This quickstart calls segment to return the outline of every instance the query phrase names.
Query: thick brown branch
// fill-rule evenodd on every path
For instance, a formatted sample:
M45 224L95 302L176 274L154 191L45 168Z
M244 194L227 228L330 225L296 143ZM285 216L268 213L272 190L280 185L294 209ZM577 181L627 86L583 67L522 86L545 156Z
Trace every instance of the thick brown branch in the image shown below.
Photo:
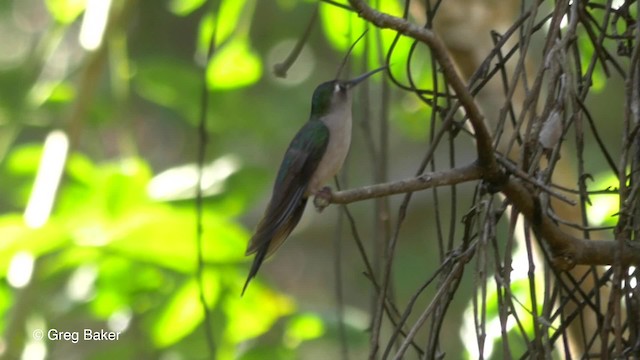
M483 115L463 80L457 72L445 46L439 37L432 31L410 23L404 19L381 13L371 8L362 0L349 0L350 4L361 17L379 27L392 29L426 44L431 50L450 86L456 94L468 117L474 132L478 156L478 162L465 167L425 174L416 178L395 182L369 186L359 189L339 192L321 197L315 204L321 209L330 203L343 204L378 197L421 190L437 186L451 185L473 180L483 179L491 184L500 186L500 190L524 216L529 221L537 235L551 252L552 260L559 269L569 269L577 264L592 265L610 265L616 263L618 259L625 265L640 265L640 249L627 242L622 245L617 241L609 240L594 241L574 237L562 231L557 225L542 209L536 191L532 191L521 182L512 177L504 182L503 171L497 161L492 145L492 137L485 125Z
M475 134L479 162L486 174L485 179L491 181L495 180L501 175L493 151L492 138L484 122L484 118L481 112L463 79L457 72L446 47L440 38L433 31L418 26L403 19L379 12L371 8L362 0L348 0L352 7L357 11L360 16L380 28L389 28L411 37L427 45L431 50L449 84L456 94L468 117Z
M562 231L547 215L542 213L538 200L534 197L534 193L517 180L511 179L502 187L502 192L513 204L517 209L530 223L551 251L552 260L559 269L567 270L577 264L586 265L613 265L616 261L616 253L619 243L614 240L592 240L576 238ZM622 265L640 265L640 248L626 242L623 247L621 257Z
M503 187L501 191L530 223L548 247L552 254L554 265L563 270L569 269L575 265L610 265L615 262L617 241L611 240L592 240L576 238L562 231L547 215L542 213L538 200L534 197L535 193L525 186L518 180L511 178ZM483 173L482 169L476 162L468 165L444 171L426 173L420 176L408 179L326 194L313 200L317 208L322 209L330 203L339 204L345 204L380 197L418 191L435 187L453 185L482 179ZM621 258L623 265L640 265L640 248L628 242L623 246Z

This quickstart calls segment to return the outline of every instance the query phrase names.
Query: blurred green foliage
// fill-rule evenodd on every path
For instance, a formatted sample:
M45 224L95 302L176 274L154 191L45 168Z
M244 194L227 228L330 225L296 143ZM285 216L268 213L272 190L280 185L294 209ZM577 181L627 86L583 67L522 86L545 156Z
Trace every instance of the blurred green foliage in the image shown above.
M270 288L259 275L241 299L240 292L250 261L243 255L251 230L241 224L266 194L281 152L308 114L309 96L315 84L335 76L342 55L367 26L357 15L323 3L317 25L305 49L308 62L297 62L290 70L290 81L273 78L269 68L288 54L274 51L278 45L292 43L304 31L315 2L294 0L265 1L251 0L175 0L155 1L111 0L110 19L99 48L87 51L78 41L90 0L12 0L0 3L0 278L0 356L7 358L64 358L71 351L86 359L209 359L201 295L211 312L215 355L220 359L305 359L303 347L318 358L327 358L326 342L339 349L336 316L300 306L294 299ZM428 50L385 29L379 33L368 29L368 46L355 47L351 68L379 66L392 43L391 70L398 82L430 89L433 76ZM53 209L42 226L28 226L24 212L34 197L34 181L43 168L44 139L55 129L65 130L72 150L65 160L60 186L56 188ZM209 139L203 171L203 294L197 280L196 215L194 201L198 129L203 85L211 92L208 122ZM403 135L402 144L427 139L430 111L411 93L395 97L389 110L393 129ZM80 332L84 329L122 331L119 341L102 344L34 340L31 333L38 328ZM366 348L366 318L353 309L345 312L346 336L350 344ZM380 9L399 16L404 11L396 0L379 0ZM523 310L530 306L524 281L514 281L514 292L523 296ZM215 28L217 49L207 63L208 47ZM577 38L582 51L590 57L589 43ZM417 263L423 266L425 254L412 251ZM487 317L498 318L498 308L489 306ZM593 81L603 79L602 70L597 69ZM457 336L444 340L457 345ZM400 284L401 293L412 285ZM408 61L412 71L402 71Z
M264 76L264 49L254 48L251 28L258 3L254 0L240 1L225 0L212 12L205 0L176 0L156 2L113 0L101 47L96 50L83 50L77 39L91 0L16 0L0 8L3 25L20 34L25 46L15 58L0 57L0 185L0 275L4 280L0 286L0 352L4 358L64 358L64 353L72 350L87 359L126 358L209 358L201 294L211 312L215 356L221 359L299 358L296 351L302 343L320 338L331 325L322 314L299 311L293 299L270 289L257 279L242 299L239 294L248 269L244 251L250 232L237 221L270 181L256 166L232 161L232 169L223 170L215 160L204 177L203 295L197 280L196 215L194 206L196 133L202 84L205 79L210 90L227 91L256 85ZM43 225L29 225L24 211L34 199L35 178L46 172L44 140L52 130L63 128L71 144L71 154L61 160L64 169L59 187L48 190L55 192L55 202ZM35 329L67 331L106 330L123 332L118 341L106 344L72 343L33 339ZM216 52L204 71L200 65L217 21ZM166 44L156 46L151 41L156 26L176 32L176 36L156 39ZM154 137L170 137L173 133L187 137L170 149ZM207 151L208 158L227 159L223 145L212 144ZM234 125L211 125L214 136ZM160 184L162 196L153 195L150 189L152 184ZM223 93L212 94L213 101Z

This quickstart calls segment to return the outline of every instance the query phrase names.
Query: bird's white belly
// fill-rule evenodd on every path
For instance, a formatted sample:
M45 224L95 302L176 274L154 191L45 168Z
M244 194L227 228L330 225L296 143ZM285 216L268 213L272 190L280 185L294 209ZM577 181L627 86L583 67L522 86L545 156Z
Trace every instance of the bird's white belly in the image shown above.
M326 183L338 173L343 165L349 150L351 139L351 134L352 122L350 108L344 112L323 120L323 121L328 128L330 133L329 140L324 156L320 162L316 171L312 177L307 190L307 195L312 195L324 187Z

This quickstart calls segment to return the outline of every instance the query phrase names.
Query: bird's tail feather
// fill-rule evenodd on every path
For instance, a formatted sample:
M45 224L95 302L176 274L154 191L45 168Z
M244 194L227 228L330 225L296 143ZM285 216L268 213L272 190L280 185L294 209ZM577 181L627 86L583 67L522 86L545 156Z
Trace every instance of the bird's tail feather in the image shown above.
M241 296L243 295L251 279L255 277L265 259L279 248L296 226L300 220L305 208L307 201L307 197L301 199L295 207L289 212L289 216L280 223L279 226L263 222L260 223L256 232L250 243L255 244L262 244L254 251L256 254L246 281L243 287Z

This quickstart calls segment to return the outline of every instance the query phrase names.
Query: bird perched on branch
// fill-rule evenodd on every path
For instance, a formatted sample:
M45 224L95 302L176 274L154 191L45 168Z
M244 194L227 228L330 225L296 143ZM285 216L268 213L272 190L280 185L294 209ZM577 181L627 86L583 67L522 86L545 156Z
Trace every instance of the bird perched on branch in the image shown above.
M242 291L244 293L251 279L255 277L263 261L280 247L298 223L302 215L309 196L319 194L327 181L336 175L342 166L347 155L351 140L352 116L352 89L370 76L386 68L386 66L369 72L350 80L333 80L320 84L313 93L310 119L298 132L290 144L284 156L277 175L270 200L264 215L250 241L246 252L247 256L255 253L255 257L248 276Z

